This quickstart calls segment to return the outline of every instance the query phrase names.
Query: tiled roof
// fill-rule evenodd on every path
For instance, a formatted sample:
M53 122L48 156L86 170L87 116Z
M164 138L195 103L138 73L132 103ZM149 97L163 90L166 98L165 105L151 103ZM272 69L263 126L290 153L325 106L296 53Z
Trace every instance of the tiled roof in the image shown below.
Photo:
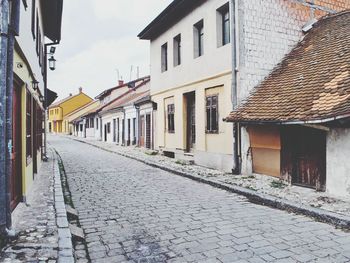
M82 94L83 94L90 98L89 96L82 92L80 93L79 93L75 95L71 95L63 99L53 103L54 104L51 104L49 108L54 108L59 106L63 103L76 97Z
M145 90L147 91L139 92L134 92L130 93L126 96L120 99L115 101L104 109L103 110L102 112L105 112L120 108L125 106L130 105L139 100L145 97L145 96L149 96L150 92L149 90Z
M326 17L315 24L313 28L283 60L261 84L255 88L247 100L227 117L225 121L238 122L275 122L279 123L318 122L323 122L346 117L350 115L350 10Z
M118 97L105 104L100 105L100 106L95 109L88 112L84 115L84 117L92 114L95 114L103 110L107 107L108 107L112 104L127 96L131 93L133 93L144 86L145 85L150 82L150 78L148 77L147 79L147 77L143 79L141 83L138 83L136 87L132 89L131 87L129 90Z

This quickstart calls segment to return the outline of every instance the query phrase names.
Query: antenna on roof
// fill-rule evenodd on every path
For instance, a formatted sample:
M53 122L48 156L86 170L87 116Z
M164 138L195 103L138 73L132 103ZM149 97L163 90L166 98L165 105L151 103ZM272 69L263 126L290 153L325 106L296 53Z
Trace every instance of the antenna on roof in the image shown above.
M132 79L133 65L132 66L131 64L130 73L130 82Z
M118 69L119 68L116 68L117 74L117 79L118 81L121 80L120 77L120 73Z

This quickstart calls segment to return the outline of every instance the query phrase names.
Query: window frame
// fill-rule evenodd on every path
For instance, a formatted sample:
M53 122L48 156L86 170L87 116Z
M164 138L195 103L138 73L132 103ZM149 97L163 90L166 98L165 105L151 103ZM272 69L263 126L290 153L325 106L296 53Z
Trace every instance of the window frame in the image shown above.
M165 43L161 46L161 71L162 73L168 71L168 44L167 42Z
M181 45L181 34L179 34L173 38L173 66L175 67L181 65L182 61L181 50L182 46Z
M210 95L207 95L205 98L205 104L206 122L206 133L209 134L218 134L219 132L219 94L214 94ZM214 107L216 111L216 119L215 126L216 126L214 130L213 123L213 116L212 116ZM216 99L216 105L213 105L212 103L214 96ZM208 127L208 109L209 111L209 126L211 127ZM208 105L208 99L210 99L210 105Z
M169 103L171 104L167 104L167 132L170 133L175 133L175 104L173 103Z
M194 42L194 58L196 58L200 57L204 55L204 20L202 19L193 25L194 37L193 36Z
M218 47L224 46L230 43L231 41L231 26L230 21L231 23L230 10L230 6L228 1L227 3L217 9L218 17L219 15L218 23L221 23L217 26L218 34Z

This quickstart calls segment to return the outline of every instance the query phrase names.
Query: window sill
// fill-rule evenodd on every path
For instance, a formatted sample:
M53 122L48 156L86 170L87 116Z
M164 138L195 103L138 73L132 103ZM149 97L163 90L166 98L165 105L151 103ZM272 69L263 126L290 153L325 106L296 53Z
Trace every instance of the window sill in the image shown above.
M207 131L204 133L209 134L219 134L219 131Z

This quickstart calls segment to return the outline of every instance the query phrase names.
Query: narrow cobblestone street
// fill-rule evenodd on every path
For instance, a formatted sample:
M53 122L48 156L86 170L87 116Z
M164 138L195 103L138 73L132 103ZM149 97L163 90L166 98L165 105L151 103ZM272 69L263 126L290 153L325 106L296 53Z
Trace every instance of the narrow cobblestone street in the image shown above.
M78 212L81 225L85 233L89 256L93 262L230 262L350 262L350 234L326 224L316 222L304 216L293 214L248 202L246 198L157 169L127 158L101 150L89 145L58 136L51 136L49 142L61 156L65 169L74 205Z

